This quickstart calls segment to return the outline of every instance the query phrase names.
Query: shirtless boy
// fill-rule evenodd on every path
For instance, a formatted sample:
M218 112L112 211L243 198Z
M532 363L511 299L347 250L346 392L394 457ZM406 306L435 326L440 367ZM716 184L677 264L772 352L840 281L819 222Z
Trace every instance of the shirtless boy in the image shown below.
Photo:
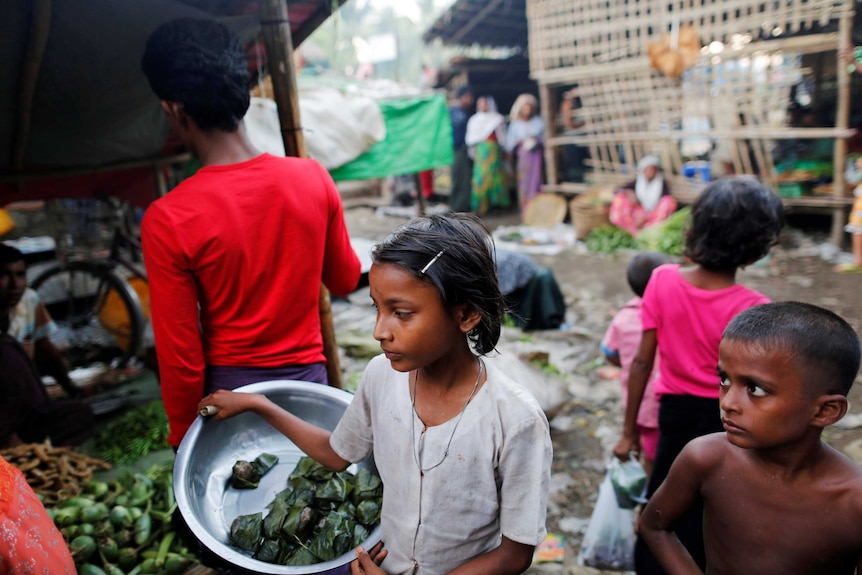
M832 312L808 304L787 302L756 306L737 315L724 331L719 350L718 372L721 416L726 432L700 437L687 444L640 518L639 531L669 574L702 573L673 532L674 523L699 496L704 500L704 537L708 574L862 574L862 468L821 440L823 429L841 419L848 409L846 396L860 368L860 340L848 324Z

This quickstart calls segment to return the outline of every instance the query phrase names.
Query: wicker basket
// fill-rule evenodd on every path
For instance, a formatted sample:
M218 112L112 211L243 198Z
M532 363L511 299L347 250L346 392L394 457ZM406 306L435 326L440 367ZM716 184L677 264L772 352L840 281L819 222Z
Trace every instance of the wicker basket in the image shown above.
M603 195L597 192L589 192L571 199L569 207L571 220L576 232L576 238L581 241L594 229L603 225L610 223L609 216L610 204Z

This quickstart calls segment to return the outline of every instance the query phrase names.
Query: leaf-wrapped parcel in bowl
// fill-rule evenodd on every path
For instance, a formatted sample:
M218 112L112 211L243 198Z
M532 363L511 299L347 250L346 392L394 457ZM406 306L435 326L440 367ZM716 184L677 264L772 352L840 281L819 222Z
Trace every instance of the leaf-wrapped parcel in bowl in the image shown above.
M274 455L266 453L262 453L252 462L241 460L236 461L232 469L231 484L234 487L240 489L253 489L258 487L261 478L275 466L278 461L278 457Z
M248 551L256 551L262 535L262 513L258 512L252 514L239 516L232 522L230 530L230 541L232 545Z
M379 523L383 489L382 481L363 467L355 476L348 472L332 472L308 457L302 457L288 479L287 486L267 505L268 513L261 521L261 513L239 517L233 523L244 527L246 523L257 524L235 537L232 528L230 543L252 553L260 561L292 566L309 565L337 558L367 539L372 528Z

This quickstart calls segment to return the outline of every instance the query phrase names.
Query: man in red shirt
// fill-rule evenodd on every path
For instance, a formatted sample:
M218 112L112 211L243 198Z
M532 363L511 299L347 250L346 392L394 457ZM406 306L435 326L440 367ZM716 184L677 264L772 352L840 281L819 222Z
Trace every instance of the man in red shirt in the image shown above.
M334 295L345 296L357 286L361 265L351 246L344 219L340 196L329 174L315 160L275 157L257 150L248 139L242 120L249 106L249 79L246 60L236 37L220 24L205 20L180 19L163 25L149 36L141 66L175 133L201 161L201 169L147 209L142 226L143 253L149 278L152 316L163 398L170 423L169 442L176 447L197 415L198 400L219 388L231 389L253 382L276 379L296 379L327 383L318 308L321 281Z

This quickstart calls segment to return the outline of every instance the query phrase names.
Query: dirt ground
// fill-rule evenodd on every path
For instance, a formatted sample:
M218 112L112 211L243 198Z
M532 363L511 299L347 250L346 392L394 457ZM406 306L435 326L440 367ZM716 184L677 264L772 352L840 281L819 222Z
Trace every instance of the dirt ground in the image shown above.
M553 270L566 299L568 327L563 330L530 333L528 337L538 345L557 350L563 348L561 364L565 369L561 377L570 390L566 400L549 414L555 451L551 492L548 511L548 531L563 535L566 547L565 561L561 564L534 565L529 573L591 574L599 571L577 565L579 545L590 516L609 451L620 429L619 383L604 379L597 368L601 362L597 346L616 310L632 296L623 276L629 254L601 255L587 253L583 247L574 247L554 256L534 256L537 261ZM767 259L740 272L738 281L765 294L775 301L793 300L807 302L831 309L846 319L858 333L862 333L862 300L859 296L862 275L838 275L832 271L833 264L821 256L828 251L828 221L792 218L779 243ZM862 381L860 377L850 395L850 412L841 426L830 427L825 434L826 440L862 464ZM407 218L376 215L373 202L360 201L345 202L347 223L351 236L377 241ZM484 218L489 228L520 223L518 213L508 212Z

